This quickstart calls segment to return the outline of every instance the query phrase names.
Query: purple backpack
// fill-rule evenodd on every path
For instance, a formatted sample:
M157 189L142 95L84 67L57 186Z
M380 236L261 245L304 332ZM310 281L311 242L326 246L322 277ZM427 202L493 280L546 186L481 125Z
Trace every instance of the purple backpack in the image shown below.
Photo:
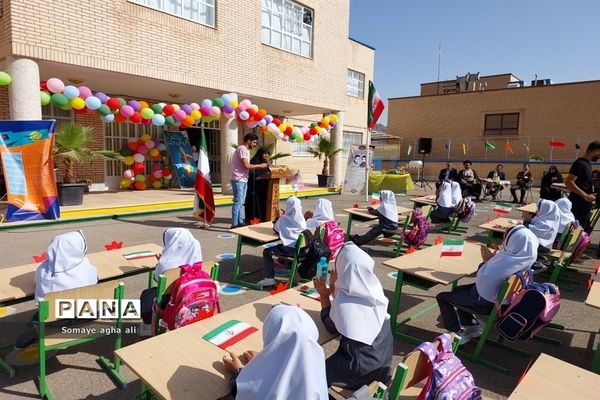
M448 334L439 335L436 339L440 344L436 347L432 342L424 342L415 349L425 354L430 361L429 365L430 370L426 385L418 396L418 400L477 400L481 399L481 389L475 385L473 377L470 372L466 369L458 357L452 352L452 337Z
M403 234L403 242L408 246L416 247L414 249L418 249L427 239L429 231L429 225L426 219L423 215L421 209L415 209L413 212L413 224L411 230Z

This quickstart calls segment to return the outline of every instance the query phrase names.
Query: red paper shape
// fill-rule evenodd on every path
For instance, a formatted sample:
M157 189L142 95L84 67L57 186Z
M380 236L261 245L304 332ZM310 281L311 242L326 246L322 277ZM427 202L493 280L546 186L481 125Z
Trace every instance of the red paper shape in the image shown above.
M405 253L406 254L410 254L415 252L416 250L417 249L413 246L409 246Z
M251 225L255 225L260 223L261 222L259 218L256 217L252 219L251 218L250 223Z
M437 236L434 241L434 243L435 245L442 244L444 239L444 237L442 236Z
M360 204L356 202L354 202L352 207L355 208L360 208Z
M104 245L105 249L108 251L117 249L121 249L123 246L123 242L117 242L113 240L112 242Z
M284 291L287 290L287 284L283 282L282 282L278 284L275 289L269 291L270 294L273 295Z
M37 263L41 263L47 260L48 256L46 252L45 251L40 255L39 256L33 255L34 262Z
M594 273L596 274L600 268L600 262L596 261L595 262Z
M566 143L561 141L551 141L553 140L549 141L549 145L552 147L565 147L566 145Z
M591 277L588 281L588 283L587 287L588 291L592 289L591 288L593 284L594 281Z
M376 199L372 199L370 203L371 206L375 206L379 205L380 201Z

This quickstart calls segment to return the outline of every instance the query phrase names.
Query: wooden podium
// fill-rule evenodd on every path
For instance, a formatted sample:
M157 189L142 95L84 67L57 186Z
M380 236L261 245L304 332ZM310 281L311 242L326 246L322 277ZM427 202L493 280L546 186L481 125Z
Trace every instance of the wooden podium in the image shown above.
M281 168L272 168L269 174L257 179L263 179L268 180L265 212L266 220L271 221L275 220L279 214L279 200L280 188L279 186L280 178L285 178L289 175L289 170Z

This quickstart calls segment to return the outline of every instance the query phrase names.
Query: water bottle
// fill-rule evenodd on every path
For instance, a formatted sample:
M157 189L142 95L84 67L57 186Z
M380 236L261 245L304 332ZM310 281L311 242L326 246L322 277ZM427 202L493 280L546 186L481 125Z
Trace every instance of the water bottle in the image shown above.
M326 257L321 257L319 263L317 264L317 268L318 274L322 277L325 282L327 282L328 274L328 268L329 264Z

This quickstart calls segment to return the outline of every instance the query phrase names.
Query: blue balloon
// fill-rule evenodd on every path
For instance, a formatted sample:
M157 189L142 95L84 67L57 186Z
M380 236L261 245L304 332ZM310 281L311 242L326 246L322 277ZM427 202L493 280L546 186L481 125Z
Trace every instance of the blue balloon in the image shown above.
M108 114L106 115L101 117L101 120L106 123L110 123L114 121L115 117L115 115L113 114Z
M203 106L208 107L212 107L212 100L208 99L204 99L201 104Z
M71 85L64 87L63 94L69 99L73 99L79 96L79 89L76 87Z
M90 96L85 99L86 107L91 110L96 110L101 107L102 103L100 99L97 97L94 96Z
M228 94L224 94L221 96L221 100L222 98L224 104L226 105L230 104L231 100L231 96Z
M160 126L164 125L165 123L165 117L161 114L156 114L152 117L152 121L153 125Z

